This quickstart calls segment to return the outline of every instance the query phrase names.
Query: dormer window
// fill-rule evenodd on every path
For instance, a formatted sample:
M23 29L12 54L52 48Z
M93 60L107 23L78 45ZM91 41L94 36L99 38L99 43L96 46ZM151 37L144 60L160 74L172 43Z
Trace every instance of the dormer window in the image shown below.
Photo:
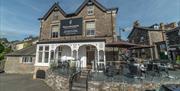
M59 32L59 26L57 25L53 25L51 29L52 33L51 31L51 37L54 38L58 38Z
M87 8L87 15L90 15L88 16L93 15L94 15L94 6L93 5L89 5Z

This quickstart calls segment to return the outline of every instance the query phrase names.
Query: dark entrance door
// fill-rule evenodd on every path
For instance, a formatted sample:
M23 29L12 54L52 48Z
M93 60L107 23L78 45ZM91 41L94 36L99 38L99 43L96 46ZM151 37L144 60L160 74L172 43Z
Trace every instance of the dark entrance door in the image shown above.
M86 49L87 63L87 67L88 69L92 69L92 63L95 59L95 48L92 46L88 46Z

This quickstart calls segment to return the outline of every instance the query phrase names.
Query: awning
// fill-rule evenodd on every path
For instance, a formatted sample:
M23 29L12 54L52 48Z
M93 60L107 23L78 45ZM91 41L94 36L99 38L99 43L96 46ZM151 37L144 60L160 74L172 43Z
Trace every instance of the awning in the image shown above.
M153 48L155 46L145 45L140 45L138 44L134 47L129 48L132 49L144 49L149 48Z
M136 44L130 43L126 41L113 41L115 42L107 43L106 42L106 47L115 47L128 48L135 46L136 46Z

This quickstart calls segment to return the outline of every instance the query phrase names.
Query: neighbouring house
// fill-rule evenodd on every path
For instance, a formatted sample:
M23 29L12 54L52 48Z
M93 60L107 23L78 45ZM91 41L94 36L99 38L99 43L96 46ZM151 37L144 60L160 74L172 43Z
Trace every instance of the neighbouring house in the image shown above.
M180 63L180 26L178 26L178 27L170 31L166 32L167 38L168 52L170 59L174 61L175 63L175 61L179 63Z
M37 43L38 41L38 37L28 37L26 38L22 41L15 44L15 51L18 50L22 49L26 47L31 46Z
M36 45L34 45L32 46L18 50L11 53L6 54L5 68L4 69L6 73L18 73L25 74L30 73L32 74L34 70L35 57L36 49Z
M143 46L132 48L132 54L134 57L146 59L161 59L167 58L166 41L165 43L166 38L165 31L170 31L170 30L175 28L176 27L176 23L165 24L165 26L163 23L157 24L153 24L152 26L144 27L146 26L141 26L139 22L138 21L134 22L134 25L132 30L128 37L130 43L133 43L138 44Z
M34 79L36 76L36 72L39 70L43 70L45 71L50 68L50 64L53 62L59 63L57 62L61 61L70 60L75 60L79 62L80 62L79 67L91 69L93 70L97 68L97 65L101 67L106 65L107 58L111 60L113 60L112 56L106 55L110 51L106 51L107 47L106 46L107 43L110 43L116 41L117 39L115 31L116 21L116 15L118 11L118 8L107 8L105 7L96 0L85 0L74 13L69 14L64 11L59 4L60 3L55 3L45 14L42 18L39 18L40 22L41 22L40 27L40 36L38 44L37 42L36 58L35 62ZM72 8L74 7L69 7Z

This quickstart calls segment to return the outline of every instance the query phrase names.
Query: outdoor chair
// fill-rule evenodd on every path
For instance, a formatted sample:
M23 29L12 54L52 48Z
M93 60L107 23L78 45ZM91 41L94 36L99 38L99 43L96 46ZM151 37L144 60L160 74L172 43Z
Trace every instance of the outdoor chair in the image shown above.
M129 73L131 77L135 77L138 76L136 77L140 76L140 71L137 66L133 65L134 64L129 64L128 67L130 73Z
M114 77L116 74L116 70L114 66L110 65L106 67L104 74L108 77Z
M58 61L58 68L63 68L63 65L61 61Z

